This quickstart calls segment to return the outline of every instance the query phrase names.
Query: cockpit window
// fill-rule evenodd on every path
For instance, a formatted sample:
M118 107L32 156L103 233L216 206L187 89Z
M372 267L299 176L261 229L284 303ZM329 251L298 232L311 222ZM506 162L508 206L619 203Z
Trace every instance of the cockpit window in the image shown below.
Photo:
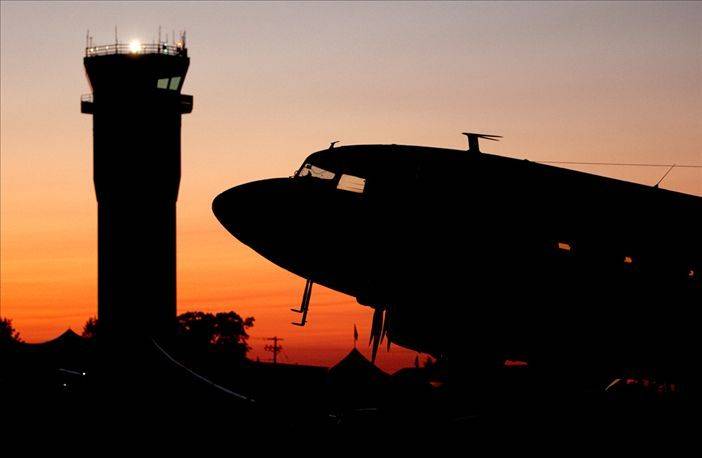
M357 193L363 193L364 191L366 180L362 178L350 175L343 174L341 177L337 186L337 189L344 190Z
M300 170L297 176L300 177L310 176L316 178L327 180L331 180L335 178L335 173L327 171L321 168L315 166L307 162Z
M339 180L335 183L337 189L356 193L363 194L365 189L366 179L352 175L331 172L311 164L312 163L305 163L298 171L295 176L296 178L309 177L332 181L339 175Z

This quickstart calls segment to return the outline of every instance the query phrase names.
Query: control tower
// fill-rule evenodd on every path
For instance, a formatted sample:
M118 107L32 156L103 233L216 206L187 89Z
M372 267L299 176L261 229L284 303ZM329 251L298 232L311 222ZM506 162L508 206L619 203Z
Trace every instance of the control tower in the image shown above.
M181 172L181 115L192 111L194 97L180 93L190 63L183 33L177 43L130 44L119 43L103 46L93 46L89 38L85 52L84 65L93 93L81 97L81 112L93 115L93 145L94 181L98 206L98 341L104 347L123 348L153 338L168 343L175 330L176 308L176 208Z

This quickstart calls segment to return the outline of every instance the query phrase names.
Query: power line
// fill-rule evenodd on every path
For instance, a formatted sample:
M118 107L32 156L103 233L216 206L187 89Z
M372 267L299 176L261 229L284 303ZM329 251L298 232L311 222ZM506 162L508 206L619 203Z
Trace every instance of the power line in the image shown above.
M702 168L702 165L682 164L662 164L640 163L625 163L603 162L591 162L569 161L532 161L541 164L557 164L580 165L616 166L648 167L665 167L686 168Z

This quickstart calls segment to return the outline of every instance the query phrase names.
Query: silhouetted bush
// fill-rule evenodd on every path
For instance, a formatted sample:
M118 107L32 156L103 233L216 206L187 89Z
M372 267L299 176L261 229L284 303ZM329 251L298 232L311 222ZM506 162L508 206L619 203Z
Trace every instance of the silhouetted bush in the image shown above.
M247 343L248 337L246 330L252 327L255 319L251 317L244 319L234 312L207 313L203 312L187 312L178 316L178 343L190 351L203 352L221 352L244 358L250 349Z
M250 349L247 343L249 337L246 331L254 325L254 317L244 319L234 312L209 313L196 311L183 313L177 317L177 342L180 349L192 353L213 352L230 354L236 357L244 358ZM97 317L90 317L84 324L82 336L87 339L94 339L99 332L99 323Z
M7 318L0 318L0 348L8 347L18 343L21 343L22 341L19 334L12 325L12 320Z
M82 337L89 339L93 339L96 337L97 331L98 322L97 317L91 317L85 322L82 333Z

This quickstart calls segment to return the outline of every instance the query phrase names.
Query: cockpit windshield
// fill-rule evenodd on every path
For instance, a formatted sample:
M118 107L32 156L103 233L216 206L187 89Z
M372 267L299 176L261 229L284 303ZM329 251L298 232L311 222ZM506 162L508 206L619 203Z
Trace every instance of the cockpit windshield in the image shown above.
M328 180L332 180L335 178L336 174L313 165L309 163L305 163L297 173L297 177L304 177L308 176L321 179Z
M309 163L305 163L298 171L294 178L308 177L331 181L331 182L336 184L336 188L340 190L363 194L365 189L366 179L346 174L338 174L318 167ZM334 179L339 176L338 180Z

